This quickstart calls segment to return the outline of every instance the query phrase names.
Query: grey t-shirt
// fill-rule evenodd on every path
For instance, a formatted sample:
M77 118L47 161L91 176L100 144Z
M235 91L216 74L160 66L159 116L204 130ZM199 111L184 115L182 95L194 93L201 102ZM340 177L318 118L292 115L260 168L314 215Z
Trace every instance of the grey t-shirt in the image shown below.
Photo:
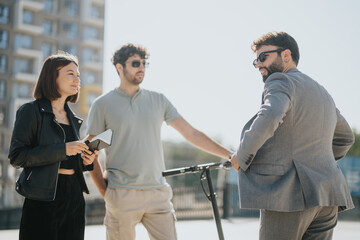
M108 93L99 97L93 102L88 116L87 133L92 135L96 135L108 129L113 129L112 145L105 150L107 156L105 162L106 174L109 188L147 189L163 187L168 185L161 172L165 170L163 151L161 140L161 127L164 120L167 124L181 117L177 111L166 97L162 94L144 89L140 89L132 98L125 91L114 89Z

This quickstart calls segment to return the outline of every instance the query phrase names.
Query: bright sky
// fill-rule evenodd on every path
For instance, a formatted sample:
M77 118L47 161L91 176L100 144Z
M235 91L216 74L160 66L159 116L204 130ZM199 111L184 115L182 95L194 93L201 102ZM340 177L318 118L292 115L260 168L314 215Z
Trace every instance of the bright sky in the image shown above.
M106 0L106 7L104 74L104 93L119 85L120 81L110 60L114 51L129 42L143 45L150 53L150 64L141 87L164 93L186 120L195 127L212 137L233 148L237 148L242 128L260 107L263 84L260 74L251 64L256 55L249 49L252 41L269 31L285 31L294 37L300 47L300 60L298 69L313 78L325 87L332 95L338 107L353 128L360 130L360 110L358 106L360 83L359 75L360 1L354 0L303 0L299 1L281 0L182 0L178 1L164 0ZM180 134L170 127L164 126L162 135L164 140L184 140Z

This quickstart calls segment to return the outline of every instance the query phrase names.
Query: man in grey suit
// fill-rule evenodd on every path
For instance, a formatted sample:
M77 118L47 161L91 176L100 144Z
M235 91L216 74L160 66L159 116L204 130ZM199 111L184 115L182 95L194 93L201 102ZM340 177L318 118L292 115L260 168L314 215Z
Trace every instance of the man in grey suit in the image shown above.
M337 108L330 94L319 84L308 76L302 73L296 68L299 60L299 50L296 42L289 34L282 32L272 32L264 35L253 42L252 49L257 55L257 59L252 64L259 69L265 84L262 96L262 103L259 111L244 127L237 152L232 157L231 161L234 168L238 170L240 206L242 208L261 209L260 239L274 240L311 239L332 239L333 230L336 225L338 211L354 208L346 181L336 161L344 157L354 141L352 130Z

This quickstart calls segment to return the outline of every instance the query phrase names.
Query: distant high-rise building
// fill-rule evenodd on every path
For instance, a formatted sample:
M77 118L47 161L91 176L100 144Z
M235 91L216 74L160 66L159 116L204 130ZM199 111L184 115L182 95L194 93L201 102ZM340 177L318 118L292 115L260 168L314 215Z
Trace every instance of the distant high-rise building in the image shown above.
M58 50L62 50L75 55L79 58L81 86L81 93L78 103L70 106L79 116L85 118L93 100L102 93L103 57L104 31L104 16L105 0L0 0L0 208L19 205L22 200L14 190L14 182L19 173L9 163L7 156L16 112L19 106L26 102L33 100L32 95L34 85L37 79L44 59Z

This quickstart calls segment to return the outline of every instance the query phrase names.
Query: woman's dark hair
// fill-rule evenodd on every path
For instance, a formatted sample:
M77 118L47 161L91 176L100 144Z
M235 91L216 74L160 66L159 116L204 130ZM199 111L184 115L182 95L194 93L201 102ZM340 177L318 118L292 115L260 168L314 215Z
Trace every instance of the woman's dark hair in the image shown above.
M35 86L33 95L34 99L46 98L51 101L57 99L61 97L61 95L58 91L58 87L56 83L56 80L59 75L59 70L68 64L73 63L77 66L79 66L77 57L70 54L62 51L58 51L57 53L48 57L44 62L38 79ZM67 98L66 102L76 103L78 99L80 88L77 93Z
M268 45L272 45L277 46L284 49L290 49L292 58L296 65L298 65L299 60L300 56L299 49L297 43L293 37L292 37L288 34L284 32L270 32L266 34L265 34L259 38L254 41L251 46L252 49L255 53L261 46Z
M129 43L123 46L115 52L111 60L114 66L119 63L125 67L125 63L128 59L130 57L136 54L137 54L143 59L147 59L149 55L149 54L145 48L139 45L135 45L131 43Z

